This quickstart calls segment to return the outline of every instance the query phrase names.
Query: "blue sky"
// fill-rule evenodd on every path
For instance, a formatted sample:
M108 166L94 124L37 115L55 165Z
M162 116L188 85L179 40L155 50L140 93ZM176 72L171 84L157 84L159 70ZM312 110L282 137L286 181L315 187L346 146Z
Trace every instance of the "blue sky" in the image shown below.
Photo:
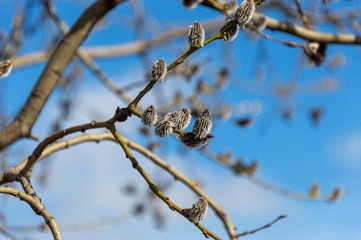
M220 92L221 96L233 109L234 116L227 121L215 120L212 133L216 136L208 147L216 152L231 151L236 156L242 156L247 162L256 159L260 166L257 176L273 184L293 191L306 193L313 182L319 183L322 193L326 194L339 185L346 194L334 204L318 202L292 200L258 188L242 177L236 177L229 171L220 167L193 150L185 150L173 137L161 141L167 148L157 153L191 178L203 185L206 192L223 206L240 232L253 229L269 222L279 215L286 213L288 217L267 230L245 237L245 239L360 239L361 189L361 124L360 66L359 68L360 48L355 46L333 45L328 46L326 63L319 68L301 63L302 50L287 47L275 42L259 39L253 42L242 32L232 44L232 55L235 59L232 63L231 82ZM202 234L187 221L164 206L160 209L166 217L166 227L161 230L155 228L154 223L149 215L138 218L132 216L130 211L134 198L122 195L119 190L124 184L133 182L142 190L137 197L142 198L147 188L145 183L124 158L120 149L112 143L89 143L57 154L48 160L50 167L49 181L45 187L35 183L39 195L61 226L124 213L125 219L121 223L87 231L63 233L65 239L121 239L203 239ZM265 88L271 93L273 81L288 82L293 79L292 73L298 67L297 82L302 86L325 79L336 79L340 85L336 91L296 96L287 102L296 106L295 115L291 122L284 122L276 112L280 102L271 94L266 95L246 90L241 83L252 83L254 78L254 62L261 63L265 71ZM76 101L71 118L63 123L66 127L94 120L108 119L121 102L109 92L86 70L83 76L77 83ZM220 13L201 7L191 10L182 8L180 1L164 1L154 0L144 2L147 18L147 26L155 35L177 26L188 27L195 19L200 22L219 17ZM10 117L14 117L27 97L45 64L38 64L28 67L15 69L9 77L0 81L1 107ZM129 24L132 16L131 6L127 2L114 10L104 21L105 29L98 28L88 37L83 46L92 46L125 43L135 40ZM137 57L97 60L97 65L117 84L122 85L143 78L145 71ZM224 64L221 57L225 46L230 43L214 42L192 55L187 61L205 63L201 73L207 83L215 80L208 73L216 73L215 69ZM25 204L13 199L0 199L10 225L29 225L43 221L34 215ZM60 114L57 105L61 91L55 90L34 128L34 132L42 139L49 133L51 122ZM239 106L241 101L249 101L261 104L262 110L251 127L242 130L231 122L240 117ZM157 48L150 53L150 57L155 60L162 56L169 63L187 48L186 37ZM56 6L61 17L71 26L87 4L63 0L57 2ZM198 198L180 183L176 181L166 193L181 206L189 206ZM28 140L22 140L9 149L11 164L24 159L37 144ZM19 5L9 1L0 1L0 30L8 33L13 11L19 9ZM184 93L192 88L179 79L167 79L163 84L154 88L154 92L170 96L178 87ZM27 39L19 55L41 50L48 39L46 33L39 33ZM129 122L119 127L121 133L138 142L145 141L135 134L141 122L133 117ZM222 237L227 238L222 224L210 210L203 224ZM139 155L141 163L157 181L173 180ZM325 111L319 126L315 127L310 121L308 112L314 106L321 106ZM339 1L326 7L332 10L357 6L357 1ZM346 62L335 70L326 66L331 58L342 55ZM144 105L160 104L155 95L149 95L140 102ZM285 34L266 31L270 35L302 42ZM32 239L49 239L49 233L32 234ZM278 18L285 18L273 10L265 13ZM338 30L322 25L319 30L334 32ZM214 99L212 95L203 97L209 104ZM56 31L53 25L48 24L47 31ZM266 54L270 58L262 59L259 53ZM162 206L162 201L157 201L156 206ZM33 14L34 19L38 17L36 10ZM34 177L40 174L40 166ZM265 125L267 130L261 133ZM130 95L135 96L136 90Z

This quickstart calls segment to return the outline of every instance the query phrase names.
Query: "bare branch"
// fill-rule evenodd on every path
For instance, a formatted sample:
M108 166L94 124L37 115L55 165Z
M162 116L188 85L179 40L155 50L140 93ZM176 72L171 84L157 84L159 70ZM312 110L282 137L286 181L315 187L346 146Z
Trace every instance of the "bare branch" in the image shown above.
M74 25L67 35L62 39L53 52L46 66L27 101L20 112L15 119L0 132L0 150L6 147L20 138L29 136L31 132L31 129L47 100L61 76L64 69L69 62L73 57L77 49L90 32L93 27L103 16L117 5L124 0L102 0L97 1L86 10Z
M237 234L238 239L240 237L242 237L248 235L253 234L260 231L270 227L278 221L285 218L287 216L283 215L281 215L276 218L276 219L269 223L261 227L251 231L247 231L240 234Z
M55 217L52 217L48 211L45 206L31 196L25 193L13 188L6 186L4 187L0 187L0 193L11 195L23 201L24 201L32 208L36 215L41 215L44 219L46 224L49 228L50 229L53 236L54 240L61 240L62 238L57 224L54 218Z
M59 139L64 137L64 136L78 132L84 132L89 129L100 128L104 128L107 123L115 120L111 119L104 122L97 122L93 121L87 124L78 125L70 128L59 131L51 135L46 138L40 143L38 145L33 152L27 159L15 166L7 170L2 174L0 174L0 185L17 180L20 176L30 176L33 168L36 162L41 156L45 148Z
M125 154L127 159L129 159L132 164L132 167L135 168L148 184L151 191L157 196L164 202L167 204L172 211L176 211L183 216L182 209L173 202L160 190L156 184L151 178L149 174L141 167L139 163L133 155L126 143L115 128L114 124L108 124L107 129L111 132L113 136L122 148ZM219 237L200 224L198 223L194 223L202 232L207 239L210 235L213 239L220 239Z
M115 86L108 78L99 68L88 53L79 48L76 52L76 54L84 65L112 92L114 93L127 104L131 103L131 98L126 95L125 92ZM63 35L65 35L68 31L68 27L60 18L57 14L55 10L51 5L51 1L45 0L44 4L49 15L55 22L57 26Z
M0 232L1 234L9 239L13 240L17 240L17 238L11 234L5 229L7 228L0 227Z

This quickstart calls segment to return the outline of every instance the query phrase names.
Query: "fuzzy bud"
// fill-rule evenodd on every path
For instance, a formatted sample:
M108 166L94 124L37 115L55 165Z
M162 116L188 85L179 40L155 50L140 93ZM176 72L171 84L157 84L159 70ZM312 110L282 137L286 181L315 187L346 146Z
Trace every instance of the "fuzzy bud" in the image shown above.
M175 129L183 131L185 129L186 129L189 124L191 120L191 113L189 109L190 108L184 107L178 113L175 119L174 120L174 125Z
M191 48L199 48L203 46L205 38L205 32L202 26L199 22L195 21L195 23L194 21L190 27L190 30L188 36L188 41Z
M214 138L212 134L206 134L208 135L204 138L196 138L194 133L192 132L186 132L188 133L184 133L179 137L181 142L187 147L192 148L197 148L195 149L201 148L208 144L210 138Z
M226 30L223 33L223 39L226 41L233 41L238 35L240 28L239 23L235 24L231 27L230 27ZM227 26L232 20L233 19L229 19L223 27Z
M171 121L167 120L166 121L158 122L155 127L155 134L161 137L165 137L169 135L169 134L173 132L173 123Z
M8 76L11 72L12 68L13 64L12 66L12 61L10 60L4 60L6 61L1 61L0 64L0 78L4 78Z
M155 134L161 137L165 137L169 135L169 134L173 132L174 125L174 121L178 114L179 113L175 111L175 112L168 113L157 122L155 126Z
M159 122L164 121L169 121L173 123L173 126L178 115L178 112L176 111L173 112L167 113L166 115L159 120Z
M236 19L238 22L243 28L244 29L247 24L252 18L255 11L255 5L254 0L243 0L243 1L240 5L236 11L234 16L233 19Z
M208 109L205 109L200 115L197 119L194 125L192 132L194 133L195 137L201 139L206 138L207 134L211 131L212 125L211 119L211 115Z
M142 116L142 122L144 125L153 126L157 123L158 120L158 116L156 111L154 107L152 105L148 107L147 107L143 113Z
M151 73L151 81L155 82L159 81L163 81L166 75L167 71L167 67L165 62L164 59L161 58L155 62L152 68Z
M191 222L196 223L197 223L203 220L205 217L207 213L208 209L208 204L206 200L202 197L198 199L196 203L193 204L189 212L189 216L188 218Z

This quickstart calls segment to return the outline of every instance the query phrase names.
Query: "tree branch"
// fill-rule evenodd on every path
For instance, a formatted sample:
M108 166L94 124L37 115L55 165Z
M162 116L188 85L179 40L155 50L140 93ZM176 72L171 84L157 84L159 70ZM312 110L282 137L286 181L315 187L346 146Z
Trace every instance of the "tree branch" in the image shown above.
M47 226L48 226L52 233L54 239L57 240L61 240L62 238L57 224L54 218L55 217L52 217L48 211L45 206L31 196L25 193L13 188L6 186L4 187L0 187L0 193L11 195L21 200L26 202L33 210L37 215L41 215L44 219Z
M78 57L85 66L97 77L108 89L115 94L127 104L131 103L131 98L126 95L125 92L115 86L108 78L99 68L93 60L90 55L81 48L79 48L76 52L77 57ZM51 5L51 2L47 0L44 0L44 4L48 14L54 21L57 26L62 34L65 36L69 29L65 22L60 19L55 10Z
M285 218L287 216L283 215L281 215L276 218L276 219L269 223L261 227L251 231L247 231L240 234L237 234L238 239L240 237L242 237L248 235L253 234L257 232L265 229L270 227L278 221Z
M4 149L5 147L23 137L28 137L31 133L31 129L47 100L61 76L62 73L67 64L71 61L77 49L90 32L93 27L103 16L117 5L124 0L98 0L86 10L78 20L66 36L65 35L53 52L46 66L21 111L13 121L0 132L0 150Z
M151 178L147 172L142 168L130 150L125 141L120 135L113 124L109 124L108 123L107 128L112 134L115 139L116 142L119 143L125 154L125 157L132 163L132 167L138 171L138 172L144 179L148 184L151 191L165 203L167 204L172 211L176 211L183 216L182 209L177 205L173 202L160 190L156 184ZM206 238L211 237L214 239L218 240L222 239L216 235L200 224L198 223L194 223L195 226L200 229Z
M188 27L181 27L174 30L171 30L148 41L141 40L129 43L103 46L86 47L82 50L90 55L91 58L109 58L133 55L158 46L168 42L176 38L186 36L189 32ZM254 17L255 19L265 16L267 21L266 27L270 30L287 33L308 41L313 41L325 43L360 45L361 43L361 36L354 34L345 34L325 33L307 29L301 26L291 23L284 22L268 16L255 12ZM42 51L19 56L11 60L14 62L14 69L46 61L50 55L50 53L46 51ZM213 31L219 29L224 23L224 18L213 20L208 23L204 24L204 29L207 31Z

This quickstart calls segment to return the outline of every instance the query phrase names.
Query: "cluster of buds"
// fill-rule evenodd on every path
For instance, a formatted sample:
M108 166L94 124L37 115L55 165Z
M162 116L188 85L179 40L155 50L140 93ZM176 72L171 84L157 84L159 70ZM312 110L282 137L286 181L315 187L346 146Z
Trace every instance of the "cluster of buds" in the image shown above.
M189 124L191 120L191 115L190 110L186 107L182 108L180 111L176 111L168 113L164 116L158 119L158 114L153 106L149 106L142 114L142 121L144 125L155 126L155 134L161 137L166 137L175 130L183 131Z
M181 132L186 129L189 124L191 120L191 111L186 107L182 108L180 111L176 111L168 113L163 117L159 118L157 112L153 106L149 106L143 113L141 118L144 125L151 126L155 126L155 134L161 137L165 137L175 131L180 131L179 139L185 146L193 148L200 148L206 145L211 137L213 139L213 135L210 133L212 126L211 115L208 109L205 109L196 120L192 130L192 132Z
M254 0L242 0L244 1L240 4L232 18L227 21L224 25L222 29L226 29L223 32L223 39L226 41L233 41L237 36L239 32L241 25L245 30L245 26L249 23L252 18L255 11L255 5Z
M6 60L4 61L0 61L0 78L4 78L8 76L11 72L13 64L11 60Z
M202 197L198 199L196 203L193 204L191 208L182 209L182 211L183 215L189 219L192 223L198 223L204 219L207 213L208 209L208 204L206 200Z

